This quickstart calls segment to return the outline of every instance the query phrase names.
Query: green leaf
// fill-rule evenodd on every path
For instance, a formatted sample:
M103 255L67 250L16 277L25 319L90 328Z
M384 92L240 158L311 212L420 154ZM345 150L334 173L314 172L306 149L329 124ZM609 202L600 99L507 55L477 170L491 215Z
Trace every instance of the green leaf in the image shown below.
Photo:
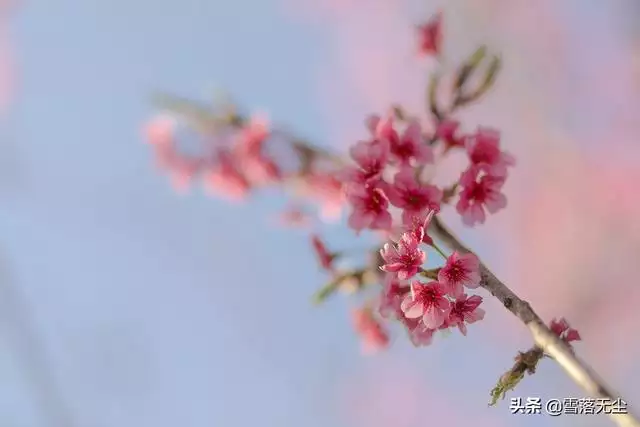
M440 77L437 73L433 73L430 79L430 83L428 89L428 103L430 112L440 121L444 118L442 113L439 108L437 98L437 91L440 79Z
M486 46L482 45L467 59L460 68L457 75L454 85L454 91L460 91L463 86L466 82L473 71L477 68L481 61L485 58L487 51Z
M313 298L313 302L315 305L319 305L323 303L323 302L337 291L340 285L345 278L348 277L348 273L337 277L323 287L314 294Z
M485 75L484 79L476 90L468 95L459 94L455 102L456 106L464 105L477 100L487 92L493 85L501 68L501 58L498 56L493 56Z

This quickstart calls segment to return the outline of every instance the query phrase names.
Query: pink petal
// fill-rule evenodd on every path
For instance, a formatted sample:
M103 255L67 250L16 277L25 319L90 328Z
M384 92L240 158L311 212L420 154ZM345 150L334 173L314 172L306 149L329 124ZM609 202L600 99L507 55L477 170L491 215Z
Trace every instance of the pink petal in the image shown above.
M476 308L475 310L471 312L465 313L464 318L464 320L468 323L473 323L480 320L484 319L485 313L485 311L481 308Z
M411 295L409 295L401 302L401 309L406 317L409 319L413 319L420 318L424 313L424 305L421 303L412 299Z
M422 318L424 324L427 328L431 329L435 329L439 327L444 323L445 317L443 311L431 305L426 309Z
M501 193L496 193L488 198L485 203L488 211L493 214L506 207L507 205L507 200L505 195Z

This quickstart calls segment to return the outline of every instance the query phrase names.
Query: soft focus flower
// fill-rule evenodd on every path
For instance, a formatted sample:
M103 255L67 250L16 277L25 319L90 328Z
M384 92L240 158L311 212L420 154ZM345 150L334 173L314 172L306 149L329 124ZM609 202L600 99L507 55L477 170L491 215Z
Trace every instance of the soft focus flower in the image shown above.
M247 155L245 156L239 156L239 163L241 166L243 172L252 185L257 186L261 186L271 184L280 181L282 178L282 172L277 164L272 159L265 155Z
M398 243L394 245L386 243L380 253L385 263L380 268L384 271L390 273L396 273L399 280L406 280L417 274L426 258L426 253L420 249L421 240L412 232L405 232Z
M356 309L352 313L352 319L355 329L361 338L364 352L369 353L374 352L387 347L389 343L389 336L380 323L374 316L372 312L368 307Z
M173 117L166 115L158 115L148 121L143 130L145 139L153 148L157 165L169 174L172 186L176 191L185 192L204 167L204 163L201 159L188 157L180 154L176 148L176 132L177 122Z
M431 344L433 340L433 336L436 330L428 328L423 322L418 319L407 319L404 323L409 333L409 337L412 344L417 347L427 346ZM408 322L412 320L414 322Z
M176 124L174 119L172 117L165 115L159 115L152 118L144 125L143 132L145 139L149 144L165 146L173 143Z
M461 333L466 336L467 332L466 324L470 324L483 319L485 314L484 310L478 307L482 302L482 297L476 295L468 297L462 292L451 305L449 315L444 324L448 327L452 327L457 326Z
M581 338L577 330L571 328L565 318L560 318L559 320L553 319L550 323L549 327L553 333L554 333L563 340L568 343L581 340Z
M251 186L245 177L240 171L235 163L234 159L229 151L220 150L216 158L216 162L208 168L203 177L205 187L210 193L222 196L234 201L242 200L249 193Z
M388 188L387 195L392 205L403 209L402 220L404 225L411 226L415 217L421 218L426 216L429 211L439 212L443 194L442 190L432 185L419 183L412 171L408 169L404 169L395 174L393 185Z
M383 119L370 118L370 123L376 123L374 135L379 139L388 140L390 151L390 160L402 167L409 166L413 160L417 166L433 162L433 153L431 148L424 139L419 121L414 120L410 121L400 136L394 127L394 120L391 115Z
M435 281L425 284L416 281L412 283L412 292L402 301L401 308L407 318L421 318L425 326L430 329L437 329L444 323L448 315L450 308L450 303L446 296L446 290L443 285Z
M361 141L357 143L351 148L350 153L351 158L355 161L357 167L349 167L342 173L346 181L363 185L372 180L378 179L382 174L387 163L389 155L389 142L385 139L376 139L369 141Z
M470 160L475 165L485 165L488 169L488 173L494 176L503 177L507 174L507 167L515 164L514 158L508 153L501 151L500 146L500 133L496 130L484 127L479 127L473 135L468 136L465 143Z
M397 317L399 313L402 314L400 307L401 303L404 298L410 291L409 285L397 278L396 274L386 274L381 294L379 310L380 315L385 318Z
M202 163L197 159L192 159L177 157L172 157L168 169L172 185L175 190L180 192L184 192L188 190L194 179L198 174L200 172Z
M438 281L446 287L449 295L457 297L463 293L463 286L470 288L477 288L480 282L479 261L477 257L473 254L467 254L461 255L454 251L448 258L445 264L438 273Z
M487 173L486 165L472 165L469 169L462 174L460 180L460 185L462 188L456 208L457 212L462 215L462 218L465 225L471 226L484 223L486 219L485 209L490 213L495 213L506 207L507 203L506 197L501 191L504 182L504 178L491 175Z
M276 162L265 153L264 146L270 134L266 121L256 118L252 118L239 132L234 151L234 155L246 178L254 185L264 185L279 181L282 177L282 172Z
M380 188L373 186L353 186L348 189L347 197L352 207L352 212L349 217L348 221L348 225L357 232L367 228L374 230L390 230L392 223L392 217L388 210L389 202L384 192Z
M330 253L319 236L314 234L311 238L312 245L320 266L324 269L331 272L334 270L333 266L333 262L335 258L335 254Z
M343 189L343 184L333 174L324 172L309 172L302 177L299 192L304 196L319 206L320 210L320 216L326 221L334 220L340 217L343 207L345 199Z
M425 56L437 55L441 52L442 36L442 13L438 12L427 22L417 27L417 33L419 54Z
M460 123L457 121L449 119L446 119L439 123L436 132L436 136L441 139L444 143L445 147L444 151L446 152L454 148L464 148L466 140L464 136L459 134L459 129Z
M236 145L236 149L240 152L246 155L261 155L265 144L270 134L268 123L266 119L259 117L252 117L244 127L239 131Z

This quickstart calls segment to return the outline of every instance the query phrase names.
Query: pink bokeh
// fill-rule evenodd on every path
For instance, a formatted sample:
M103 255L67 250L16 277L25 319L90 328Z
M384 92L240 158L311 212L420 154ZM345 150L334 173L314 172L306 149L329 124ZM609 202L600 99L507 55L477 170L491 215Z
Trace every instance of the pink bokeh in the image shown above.
M354 427L417 427L431 425L446 425L457 426L472 425L476 427L492 426L499 427L504 425L496 416L496 412L488 411L483 407L481 414L460 410L460 400L462 396L449 392L438 384L430 383L411 369L411 365L398 358L391 357L385 360L384 364L378 363L364 367L343 378L335 403L342 413L348 425Z
M14 58L11 41L10 26L9 21L16 3L9 0L0 0L0 114L5 113L13 96L15 88L15 67Z

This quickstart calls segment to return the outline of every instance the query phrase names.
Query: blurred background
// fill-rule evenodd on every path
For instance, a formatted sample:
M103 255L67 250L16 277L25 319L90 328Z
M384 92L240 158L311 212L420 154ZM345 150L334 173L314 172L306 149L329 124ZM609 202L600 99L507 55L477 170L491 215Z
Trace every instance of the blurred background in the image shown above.
M476 1L308 0L46 0L3 3L0 37L0 232L0 424L7 427L276 426L414 427L443 423L454 426L607 426L611 422L604 417L510 415L508 399L495 408L486 408L490 390L518 352L532 345L525 328L494 301L486 299L486 320L471 327L467 339L457 334L417 350L398 332L388 353L363 358L348 318L352 301L337 298L318 310L308 299L326 278L317 268L306 234L274 227L271 218L283 208L284 200L268 192L243 205L231 205L197 191L178 195L154 166L149 148L142 142L140 127L153 112L149 97L159 90L207 101L223 89L242 105L259 109L320 144L342 151L363 134L362 118L397 101L416 113L424 111L424 87L433 63L415 58L412 27L443 9L446 64L456 64L483 42L503 56L504 70L491 94L459 116L467 130L481 123L502 129L504 146L519 159L506 190L511 206L475 230L464 229L454 211L443 212L449 222L497 273L546 318L565 316L584 338L575 348L640 411L639 325L640 218L640 4L635 0L494 0ZM553 398L582 397L581 391L548 360L510 396ZM334 226L330 235L346 241L348 230Z

